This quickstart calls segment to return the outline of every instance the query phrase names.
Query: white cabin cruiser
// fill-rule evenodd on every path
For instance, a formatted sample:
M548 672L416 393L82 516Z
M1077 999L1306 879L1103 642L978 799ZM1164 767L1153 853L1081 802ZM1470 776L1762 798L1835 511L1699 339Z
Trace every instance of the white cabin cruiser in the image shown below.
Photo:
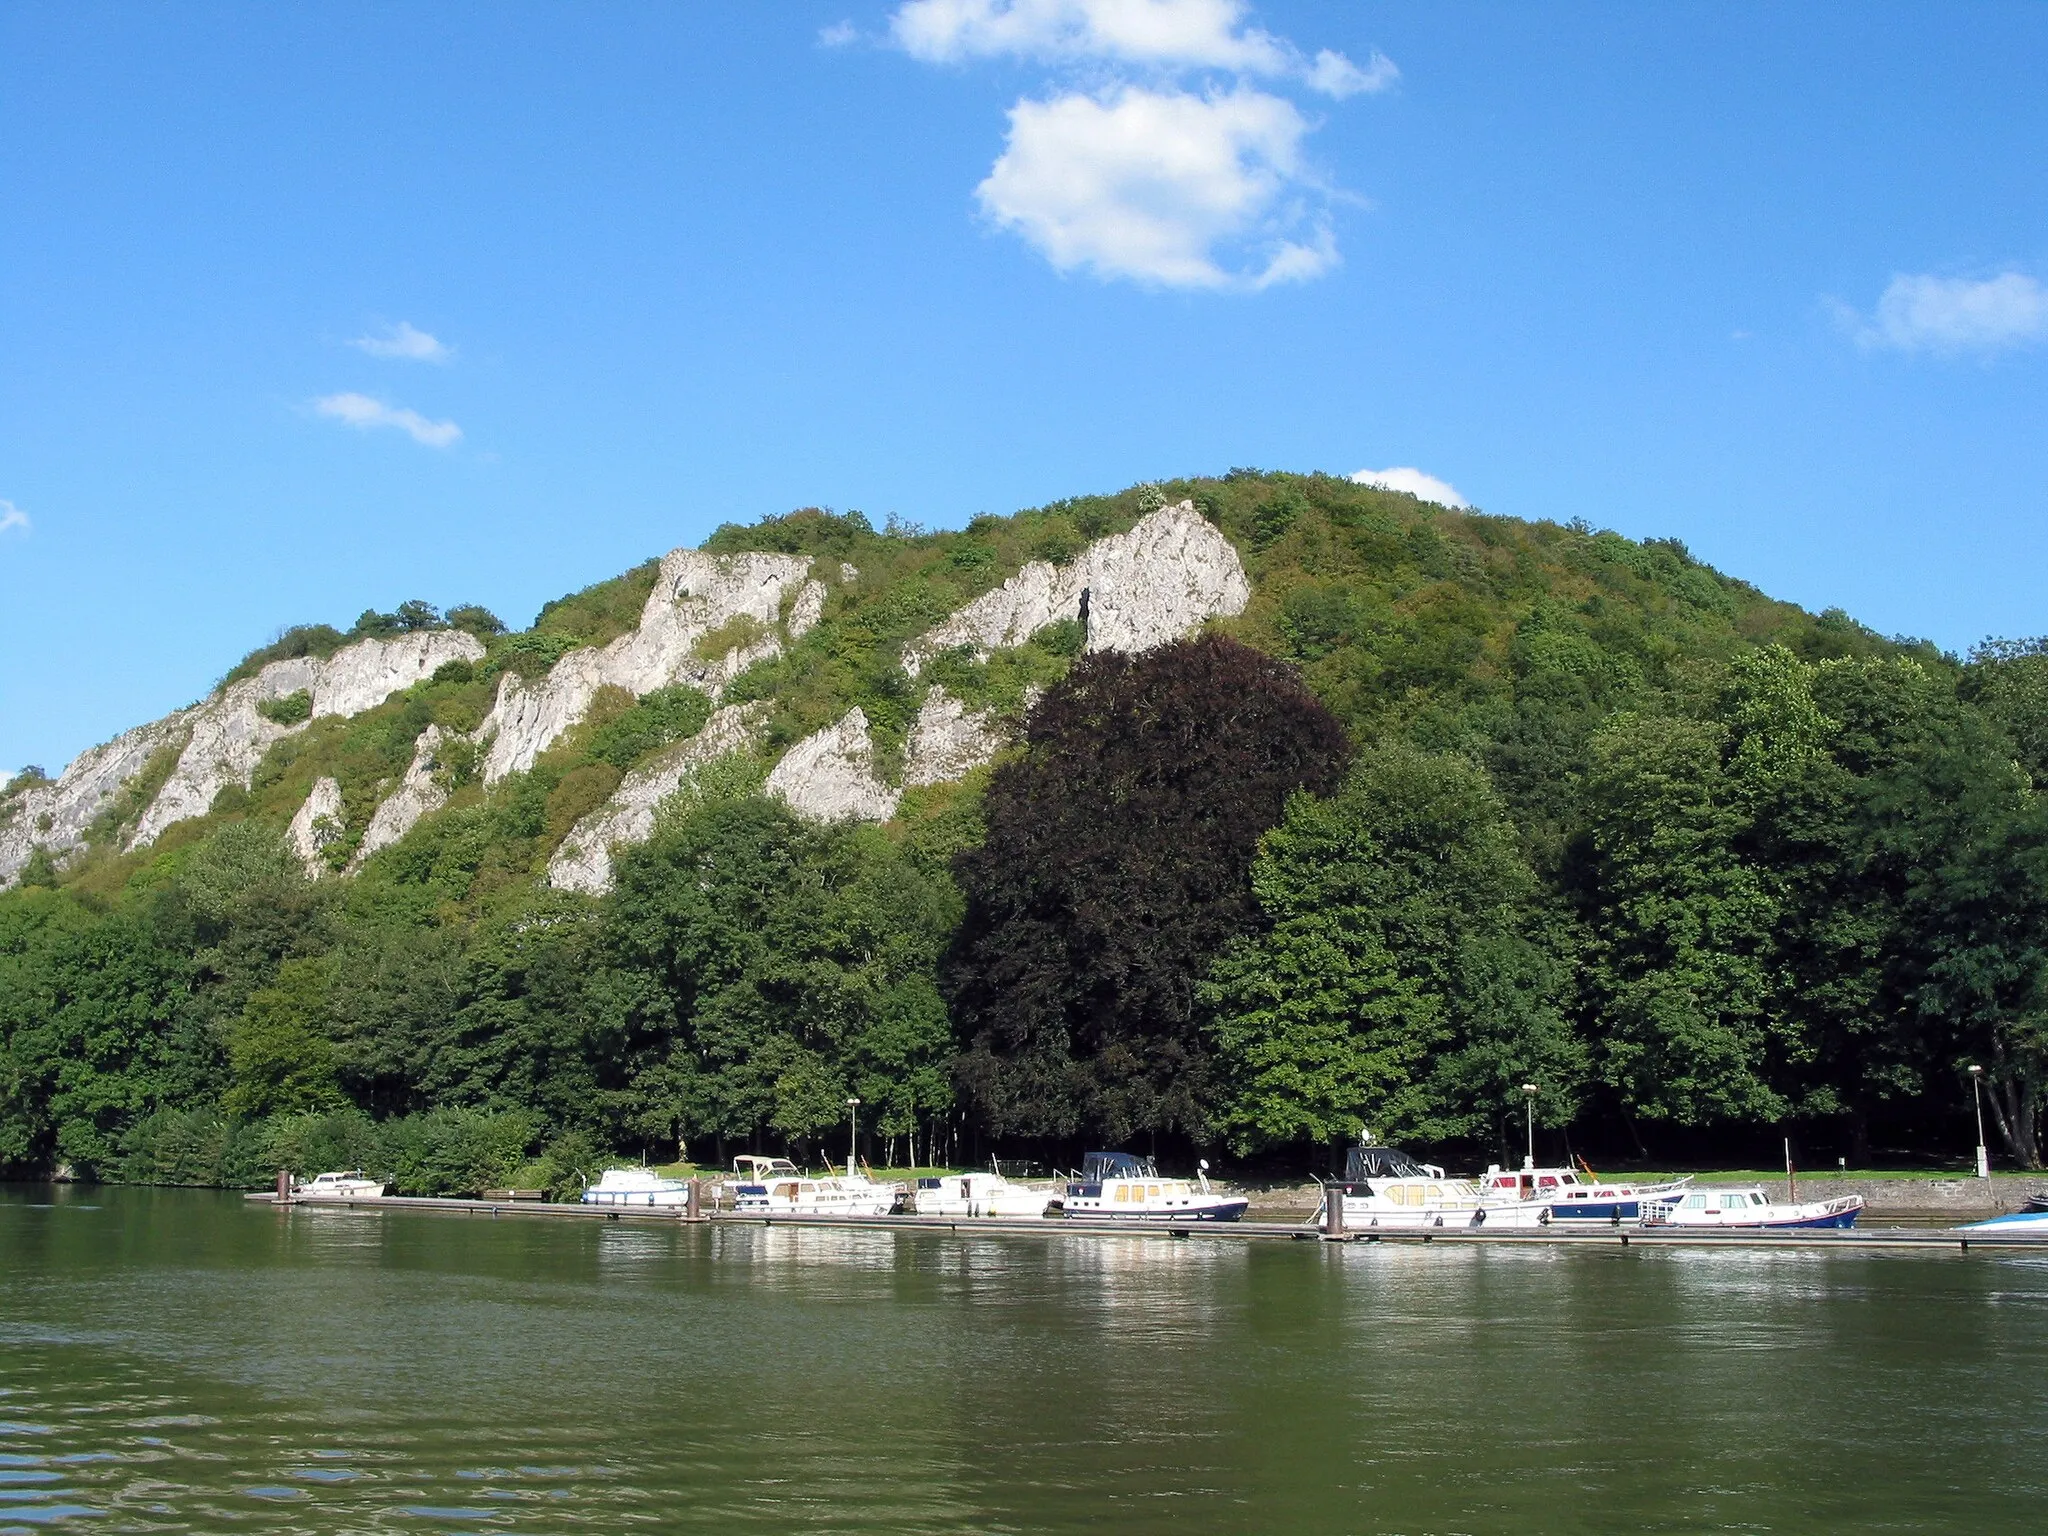
M293 1200L382 1198L386 1191L386 1184L369 1178L360 1170L321 1173L312 1180L292 1185Z
M891 1213L898 1197L896 1186L879 1183L850 1168L845 1175L808 1176L783 1159L743 1158L736 1161L736 1178L730 1185L735 1213L758 1216L786 1215L872 1217ZM768 1165L766 1176L741 1177L739 1164Z
M1332 1191L1340 1197L1345 1231L1413 1231L1486 1227L1491 1230L1530 1230L1549 1225L1551 1207L1546 1200L1522 1200L1510 1194L1489 1194L1473 1181L1448 1177L1442 1167L1420 1163L1400 1148L1363 1143L1348 1149L1345 1176L1327 1186L1324 1199L1310 1223L1323 1225Z
M1068 1218L1158 1222L1175 1221L1237 1221L1250 1206L1247 1198L1216 1194L1210 1189L1206 1175L1207 1161L1201 1162L1197 1182L1160 1177L1152 1159L1125 1152L1091 1152L1086 1154L1079 1179L1068 1182L1054 1204Z
M1508 1171L1495 1163L1478 1182L1482 1193L1491 1198L1548 1203L1553 1221L1568 1223L1583 1221L1636 1222L1683 1196L1691 1176L1651 1183L1623 1180L1602 1180L1590 1169L1540 1168L1527 1164L1519 1170Z
M1824 1201L1799 1203L1772 1202L1759 1186L1687 1191L1674 1203L1661 1205L1645 1215L1645 1225L1692 1229L1752 1229L1852 1228L1865 1203L1862 1195L1851 1195Z
M984 1218L1037 1219L1046 1216L1053 1197L1049 1191L1016 1184L995 1173L961 1173L918 1178L909 1198L911 1213L921 1216Z
M688 1185L686 1181L663 1178L647 1167L615 1167L605 1171L598 1183L585 1188L580 1201L586 1205L632 1207L684 1207L688 1200Z

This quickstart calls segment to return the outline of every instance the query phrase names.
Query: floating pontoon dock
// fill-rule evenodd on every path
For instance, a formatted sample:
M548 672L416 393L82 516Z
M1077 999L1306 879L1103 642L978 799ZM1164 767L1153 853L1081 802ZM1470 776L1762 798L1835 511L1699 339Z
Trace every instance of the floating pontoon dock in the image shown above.
M1305 1224L1264 1222L1093 1221L1060 1217L1026 1220L902 1216L860 1217L737 1214L715 1209L690 1217L683 1208L637 1208L454 1198L388 1196L364 1199L280 1199L269 1191L247 1195L249 1201L309 1212L423 1211L483 1218L512 1217L620 1221L643 1225L737 1228L762 1227L1055 1238L1074 1237L1169 1240L1308 1241L1353 1244L1789 1249L1803 1250L2048 1251L2048 1231L2036 1236L1925 1228L1687 1230L1623 1225L1584 1230L1541 1229L1509 1231L1454 1226L1396 1230L1348 1229L1339 1236Z

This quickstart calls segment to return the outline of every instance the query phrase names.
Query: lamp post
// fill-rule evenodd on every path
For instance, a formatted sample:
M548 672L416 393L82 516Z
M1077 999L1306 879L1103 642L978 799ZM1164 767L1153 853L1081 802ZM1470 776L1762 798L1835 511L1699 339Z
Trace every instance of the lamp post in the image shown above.
M1525 1169L1535 1168L1533 1144L1533 1106L1539 1091L1537 1085L1525 1083L1522 1087L1522 1091L1525 1096L1525 1124L1526 1140Z
M1981 1098L1982 1066L1970 1063L1966 1068L1972 1081L1977 1133L1976 1160L1976 1176L1983 1179L1989 1179L1988 1151L1985 1142Z
M857 1097L850 1096L844 1101L849 1109L850 1129L849 1154L847 1166L847 1177L851 1177L855 1167L857 1152L857 1113L861 1100Z

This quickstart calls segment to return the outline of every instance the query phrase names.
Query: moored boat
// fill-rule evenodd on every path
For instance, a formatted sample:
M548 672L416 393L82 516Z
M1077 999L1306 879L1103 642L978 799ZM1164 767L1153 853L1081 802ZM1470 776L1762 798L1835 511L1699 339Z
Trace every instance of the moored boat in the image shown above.
M1067 1218L1148 1222L1173 1221L1239 1221L1249 1206L1248 1198L1218 1194L1208 1186L1206 1161L1201 1162L1196 1181L1162 1177L1151 1158L1125 1152L1088 1152L1079 1177L1068 1182L1053 1204Z
M1852 1228L1865 1203L1861 1195L1850 1195L1824 1201L1797 1203L1771 1201L1759 1186L1742 1188L1696 1189L1683 1193L1678 1199L1646 1213L1644 1222L1647 1226L1710 1230Z
M1044 1218L1053 1197L1049 1191L1014 1183L997 1174L976 1172L920 1177L908 1196L910 1213L922 1216L1028 1219Z
M2026 1209L1981 1221L1960 1226L1957 1231L1997 1235L2048 1237L2048 1207L2037 1209L2031 1199Z
M1549 1204L1541 1200L1523 1201L1507 1195L1489 1195L1475 1181L1448 1177L1442 1167L1421 1163L1400 1148L1363 1143L1348 1149L1344 1177L1325 1186L1324 1198L1310 1222L1318 1227L1325 1223L1332 1194L1339 1196L1345 1231L1403 1231L1485 1227L1491 1230L1531 1230L1549 1224Z
M312 1180L292 1185L292 1199L297 1200L382 1198L387 1188L383 1182L370 1179L359 1169L321 1173Z
M606 1170L597 1184L586 1187L580 1201L586 1205L632 1207L682 1207L688 1203L688 1185L685 1181L663 1178L647 1167L614 1167Z
M867 1217L888 1215L898 1201L896 1186L879 1183L850 1168L846 1174L807 1175L782 1159L744 1159L756 1165L768 1163L773 1170L764 1177L738 1178L730 1185L735 1213L758 1216L787 1215Z
M1497 1164L1490 1166L1478 1182L1482 1194L1490 1198L1548 1204L1552 1221L1570 1224L1578 1222L1633 1223L1683 1196L1691 1177L1648 1183L1629 1180L1602 1180L1590 1169L1524 1167L1507 1171Z

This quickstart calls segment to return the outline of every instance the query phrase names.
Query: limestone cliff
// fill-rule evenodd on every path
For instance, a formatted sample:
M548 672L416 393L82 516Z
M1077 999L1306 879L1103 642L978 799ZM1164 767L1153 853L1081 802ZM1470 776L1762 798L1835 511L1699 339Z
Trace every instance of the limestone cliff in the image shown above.
M457 631L433 631L394 638L361 640L327 658L303 657L270 663L255 675L219 689L206 700L79 755L56 782L19 795L17 812L0 833L0 887L12 883L38 847L61 864L79 849L91 825L162 750L178 747L176 764L136 821L125 847L145 847L176 821L205 814L220 790L233 783L246 787L252 770L274 743L304 726L279 724L261 714L257 706L301 692L309 694L311 715L355 715L426 678L449 660L481 660L485 649L473 636Z
M875 771L874 751L865 712L857 706L831 726L793 745L768 775L765 792L783 800L794 811L813 820L828 822L852 820L885 821L894 814L901 794L880 781Z
M758 704L725 706L714 712L698 734L669 748L629 774L605 805L578 822L550 861L548 877L552 887L598 894L611 888L613 847L643 842L652 834L658 805L676 792L688 771L717 758L748 749L753 743L764 708Z
M986 593L906 647L903 666L915 677L929 657L957 646L969 646L979 654L1024 643L1038 631L1059 620L1079 618L1082 593L1089 593L1087 648L1091 650L1142 651L1192 632L1209 618L1240 614L1250 601L1251 588L1241 560L1231 542L1197 512L1190 500L1148 514L1127 533L1095 541L1065 567L1035 561L994 591Z
M678 683L695 685L716 698L728 681L754 662L780 653L785 641L797 639L818 621L828 594L824 583L807 579L811 561L799 556L756 553L720 556L680 548L665 556L637 628L606 646L573 651L559 659L544 678L534 683L508 674L478 735L489 744L482 773L487 784L528 769L546 747L582 718L601 686L617 686L637 696ZM736 623L754 632L709 660L697 654L703 640Z
M348 863L351 873L375 853L400 841L422 817L442 808L449 795L436 775L445 734L438 725L429 725L415 741L413 758L397 790L380 803Z
M317 877L328 868L323 855L326 847L343 833L345 812L339 781L330 777L322 777L316 780L307 798L287 829L287 843L305 866L309 877Z

